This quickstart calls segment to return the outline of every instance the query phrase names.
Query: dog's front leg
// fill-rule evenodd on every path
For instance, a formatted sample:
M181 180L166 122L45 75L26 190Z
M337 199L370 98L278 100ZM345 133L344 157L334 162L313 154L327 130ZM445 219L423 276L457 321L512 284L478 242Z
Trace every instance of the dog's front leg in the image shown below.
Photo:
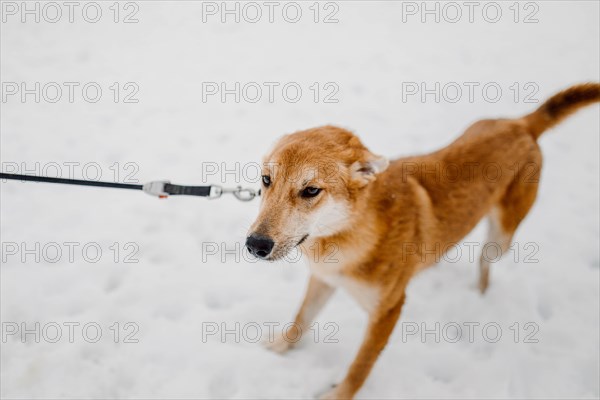
M305 295L304 299L298 312L295 318L294 323L283 335L283 333L266 343L267 348L281 354L292 348L300 340L302 333L307 331L311 323L316 317L331 296L335 290L334 288L312 275L311 275Z
M387 307L380 307L370 316L367 331L358 353L348 371L342 382L320 397L322 400L329 399L352 399L356 393L362 386L369 374L380 353L386 345L399 317L400 313L405 298L404 293L399 300L390 307L388 302Z

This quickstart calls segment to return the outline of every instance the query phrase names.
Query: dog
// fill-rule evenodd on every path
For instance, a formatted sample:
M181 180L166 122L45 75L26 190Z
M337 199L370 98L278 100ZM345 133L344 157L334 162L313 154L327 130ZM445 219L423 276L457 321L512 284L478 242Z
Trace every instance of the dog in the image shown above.
M484 216L490 221L486 245L496 245L506 254L516 230L531 208L536 198L543 157L537 141L541 134L581 107L600 101L600 83L587 83L568 88L550 98L531 114L515 119L489 119L476 122L461 136L448 146L430 154L391 161L370 152L352 132L333 126L325 126L289 134L279 140L263 161L261 203L258 217L249 230L245 247L256 257L266 260L279 260L298 246L307 260L311 274L305 296L288 337L301 335L338 287L345 289L368 314L368 327L359 351L342 381L322 395L322 399L351 399L363 385L379 355L386 345L400 315L408 282L415 273L439 260L439 253L430 249L446 250L466 236ZM482 255L479 265L479 289L483 295L488 287L491 261ZM296 344L282 336L267 345L282 354Z

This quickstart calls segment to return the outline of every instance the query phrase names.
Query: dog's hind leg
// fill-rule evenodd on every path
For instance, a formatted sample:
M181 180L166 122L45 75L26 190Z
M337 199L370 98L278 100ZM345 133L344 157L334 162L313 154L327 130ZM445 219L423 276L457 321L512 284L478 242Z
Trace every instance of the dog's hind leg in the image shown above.
M488 216L488 231L486 241L482 249L479 264L479 289L482 294L486 291L489 285L489 281L490 267L492 260L496 261L509 249L512 239L513 233L507 230L503 229L501 218L502 209L497 205Z
M499 260L509 249L515 232L521 222L527 215L536 198L541 168L541 155L537 147L527 162L520 168L498 204L493 208L488 218L489 224L488 236L481 254L480 263L479 290L483 294L489 286L490 264Z

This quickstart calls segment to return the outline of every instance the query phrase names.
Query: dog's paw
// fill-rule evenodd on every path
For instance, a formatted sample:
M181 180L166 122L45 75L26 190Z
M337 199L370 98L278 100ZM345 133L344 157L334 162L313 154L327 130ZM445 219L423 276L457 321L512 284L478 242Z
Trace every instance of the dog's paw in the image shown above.
M340 387L337 385L332 385L331 388L324 392L319 395L318 398L320 400L337 400L348 399L351 397L344 397L340 390Z
M330 387L327 391L321 393L318 397L319 400L352 400L354 397L354 392L348 388L344 381L339 384L335 385L335 384Z
M263 341L264 347L271 351L275 352L279 354L283 354L290 350L293 347L294 343L286 339L283 335L279 335L272 340L267 340Z

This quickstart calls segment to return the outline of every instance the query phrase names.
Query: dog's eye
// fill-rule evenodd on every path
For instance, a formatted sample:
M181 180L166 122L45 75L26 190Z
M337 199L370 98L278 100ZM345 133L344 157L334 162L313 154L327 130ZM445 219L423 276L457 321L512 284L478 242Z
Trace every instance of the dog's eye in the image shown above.
M269 187L271 183L271 180L269 176L263 175L262 177L262 181L265 187Z
M315 197L323 190L320 188L311 187L307 187L301 192L301 196L305 198L308 198Z

